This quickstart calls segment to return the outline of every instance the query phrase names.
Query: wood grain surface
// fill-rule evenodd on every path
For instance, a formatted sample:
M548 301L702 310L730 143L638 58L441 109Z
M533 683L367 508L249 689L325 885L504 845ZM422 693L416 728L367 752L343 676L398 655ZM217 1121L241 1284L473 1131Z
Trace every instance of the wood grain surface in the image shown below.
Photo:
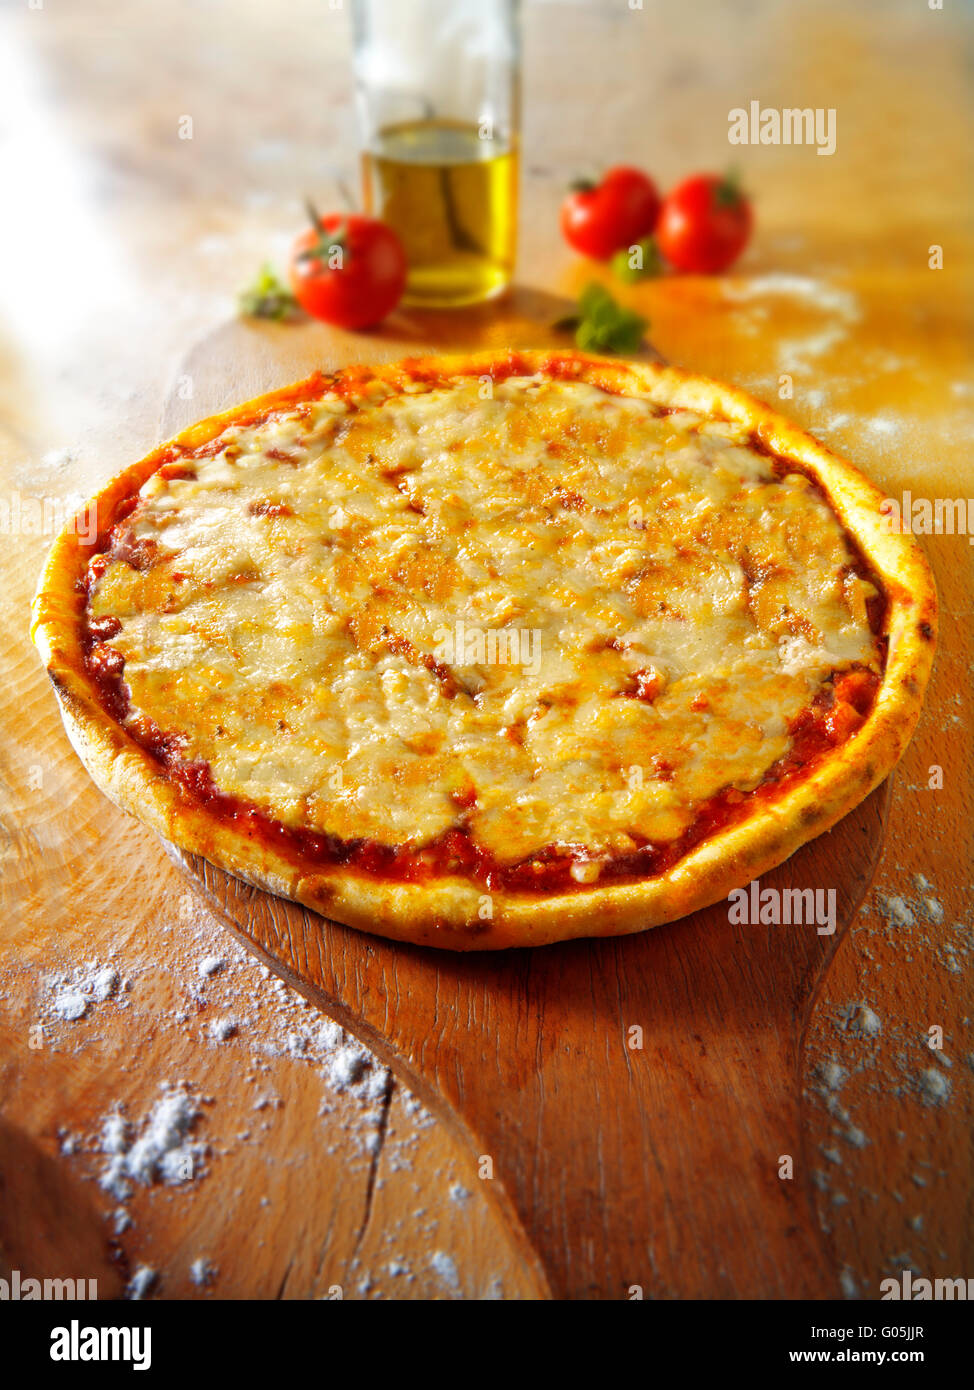
M147 831L106 804L76 762L26 634L28 602L59 511L156 443L176 407L198 417L210 389L229 404L257 361L276 371L336 352L335 336L317 326L251 329L233 322L233 293L265 258L283 261L308 191L327 207L356 168L345 14L312 0L242 7L227 0L118 9L106 0L0 10L4 186L16 189L0 228L0 503L37 503L40 521L4 522L0 595L0 1103L15 1151L53 1202L78 1203L78 1261L95 1211L125 1277L143 1264L154 1271L156 1296L409 1298L538 1298L547 1291L510 1214L477 1177L471 1143L368 1060L351 1082L341 1041L318 1042L316 1011L260 972ZM757 96L765 105L836 108L836 154L773 146L734 150L757 201L757 235L735 273L715 280L669 277L616 291L651 319L651 339L667 359L745 386L861 465L891 496L970 497L974 415L970 313L974 242L966 184L974 140L969 81L970 21L961 5L938 12L907 0L849 6L824 0L629 8L594 2L526 4L523 210L517 294L461 321L414 320L342 342L341 361L390 353L401 334L443 349L468 333L479 346L543 341L562 306L602 272L575 260L556 236L557 206L569 177L612 161L645 163L666 186L693 169L727 164L727 111ZM812 1004L791 1111L827 1254L819 1272L847 1297L877 1297L879 1279L908 1267L924 1277L974 1276L971 990L971 550L966 535L925 536L943 605L941 648L922 723L895 779L875 881ZM104 1188L103 1120L118 1106L139 1134L164 1090L183 1081L199 1110L191 1134L208 1152L193 1181L137 1183L123 1203ZM582 1247L575 1268L557 1263L573 1242L557 1225L558 1191L540 1145L500 1181L527 1224L534 1174L551 1194L552 1227L537 1238L551 1267L604 1288L631 1277ZM642 949L700 965L708 994L671 996L650 1011L647 1052L665 1044L665 1004L692 1026L725 961L716 953L684 956L687 923ZM57 1008L73 984L113 961L119 984L72 1021ZM723 1146L688 1154L708 1192L719 1191ZM793 1042L756 1031L762 1065L773 1052L794 1064ZM549 1018L551 995L525 966L525 995ZM665 1295L675 1272L662 1264L635 1282ZM747 1297L751 1272L728 1263L724 1289ZM640 1073L646 1101L667 1104L661 1082ZM205 1257L216 1274L196 1283L191 1267ZM710 1092L693 1098L695 1115L722 1101ZM652 1234L668 1259L679 1232ZM547 1025L541 1043L568 1072ZM598 1102L599 1070L588 1060L587 1084ZM176 135L183 114L194 118L193 140ZM678 1277L703 1262L681 1251ZM932 245L943 248L943 269L929 268ZM788 1292L806 1285L802 1259Z
M462 954L399 945L355 931L241 882L198 857L171 851L217 911L266 962L392 1066L466 1144L485 1188L524 1239L525 1259L536 1251L553 1297L624 1300L637 1287L644 1298L838 1298L839 1282L813 1218L811 1172L799 1120L799 1053L814 992L872 878L881 847L890 787L884 785L839 824L761 880L762 888L835 891L835 929L730 924L726 901L661 929L626 938L565 943L544 949Z

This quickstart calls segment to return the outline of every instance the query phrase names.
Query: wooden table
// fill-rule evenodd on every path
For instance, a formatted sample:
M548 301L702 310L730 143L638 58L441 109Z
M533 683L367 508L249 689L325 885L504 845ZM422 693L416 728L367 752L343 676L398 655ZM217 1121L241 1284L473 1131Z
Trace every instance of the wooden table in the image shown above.
M533 1273L482 1191L470 1156L387 1075L317 1035L313 1014L231 944L146 830L107 805L74 759L26 633L26 610L43 554L64 504L155 443L165 400L192 387L180 364L233 314L233 292L267 256L282 261L308 191L326 206L355 169L345 9L305 0L287 6L177 3L133 8L90 0L70 6L8 7L0 17L0 77L8 99L0 324L0 519L13 515L3 545L0 809L4 834L0 952L1 1232L21 1270L50 1256L35 1224L11 1228L11 1172L50 1191L73 1260L118 1224L124 1271L150 1266L162 1297L537 1297ZM611 161L643 162L665 185L697 167L724 167L735 154L757 202L757 236L734 274L721 280L667 279L619 291L651 317L653 341L669 359L752 388L859 463L893 496L965 497L972 492L971 266L974 249L967 185L974 134L965 63L973 34L958 5L936 12L917 2L648 5L528 3L525 28L524 198L518 295L468 322L471 342L526 341L594 274L560 244L556 205L571 175ZM971 547L966 536L926 537L944 608L940 654L922 725L895 778L889 832L875 885L822 990L806 1043L805 1150L816 1157L818 1215L848 1296L877 1297L879 1280L908 1266L930 1278L974 1275L970 1213L974 1048L971 1036ZM101 1121L118 1105L138 1129L168 1084L184 1081L199 1113L189 1139L207 1147L202 1170L181 1185L140 1185L124 1203L102 1188ZM765 106L835 107L838 145L830 158L803 147L726 145L728 111L755 98ZM93 978L118 982L71 1021L72 976ZM930 1028L943 1028L943 1050L929 1048ZM943 247L943 269L929 268L932 245ZM369 357L366 337L341 354ZM322 366L336 340L322 328Z

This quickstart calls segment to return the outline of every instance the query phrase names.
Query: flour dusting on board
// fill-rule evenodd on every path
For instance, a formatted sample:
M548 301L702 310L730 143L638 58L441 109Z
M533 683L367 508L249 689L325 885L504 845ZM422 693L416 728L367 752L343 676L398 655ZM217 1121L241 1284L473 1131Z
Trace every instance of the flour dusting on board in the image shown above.
M120 986L119 973L114 962L90 962L69 972L51 972L44 977L45 995L41 1003L42 1014L72 1023L85 1017L92 1006L104 1003L115 996ZM120 1003L123 1007L126 1001L122 999Z
M197 1287L204 1288L210 1287L216 1280L219 1270L205 1257L199 1257L190 1265L190 1276L193 1282Z
M723 285L724 298L732 302L758 301L771 297L784 296L801 302L810 308L833 314L847 323L857 323L863 315L856 294L828 282L804 275L786 272L771 272L747 278L728 278Z
M458 1293L460 1289L459 1278L455 1262L450 1255L442 1251L435 1251L431 1259L432 1267L448 1289L454 1293Z
M135 1301L143 1300L158 1283L158 1275L155 1269L150 1266L143 1264L136 1268L126 1289L126 1298Z
M970 921L951 920L930 877L895 866L901 875L894 883L880 882L866 901L852 930L863 994L844 1003L824 1004L809 1043L809 1056L814 1059L805 1094L828 1115L833 1140L818 1146L822 1161L813 1173L820 1223L829 1233L843 1226L846 1240L855 1241L876 1210L876 1174L865 1110L888 1132L890 1107L896 1106L902 1151L884 1149L883 1176L886 1192L901 1215L900 1246L887 1256L887 1271L908 1268L927 1275L947 1256L932 1232L940 1224L933 1219L956 1175L956 1166L942 1148L933 1113L970 1102L974 1080L969 1067L958 1068L954 1049L965 1046L969 1017L921 1018L912 1017L905 995L898 1015L887 1007L881 1015L868 992L875 987L887 1000L897 998L884 989L883 970L892 957L909 970L957 975L969 970L974 943ZM846 1298L876 1296L878 1273L845 1268L841 1288Z
M107 1226L132 1271L127 1292L129 1298L232 1296L215 1262L193 1250L167 1268L158 1265L159 1234L169 1223L165 1210L205 1183L220 1183L222 1210L224 1162L262 1164L264 1142L285 1120L294 1077L318 1089L318 1113L340 1127L376 1194L390 1181L409 1183L420 1135L434 1123L424 1108L366 1048L228 937L197 898L188 892L176 898L172 920L161 923L151 952L137 956L115 949L107 958L38 973L36 1003L50 1046L79 1055L99 1041L106 1009L150 1016L168 1057L182 1057L169 1074L153 1076L151 1057L135 1058L136 1085L127 1082L128 1058L114 1070L116 1088L88 1131L60 1126L57 1147L101 1190ZM384 1258L368 1271L354 1259L347 1273L346 1297L422 1296L428 1288L438 1297L503 1297L500 1278L490 1274L467 1294L454 1261L442 1247L439 1220L421 1209L412 1210L405 1196L401 1214L372 1235ZM222 1092L207 1095L208 1076L221 1074L220 1054L233 1055L237 1083L252 1090L251 1119L241 1126L238 1094L233 1123L226 1125ZM444 1215L463 1220L473 1194L450 1173L443 1176ZM313 1162L323 1136L310 1130L289 1153L288 1163ZM397 1127L388 1120L393 1097L403 1123ZM415 1257L417 1248L433 1252L417 1266L401 1250ZM142 1260L147 1238L156 1263ZM339 1151L333 1137L325 1152ZM270 1208L264 1195L257 1207Z
M108 1160L101 1174L100 1184L116 1201L124 1203L132 1194L132 1181L147 1185L159 1181L176 1186L203 1175L207 1146L189 1136L200 1115L200 1108L184 1085L173 1087L164 1086L161 1097L139 1128L138 1137L132 1138L133 1128L126 1119L120 1106L103 1117L101 1129L101 1152Z
M849 1004L839 1011L839 1017L842 1021L842 1025L853 1037L862 1038L877 1038L882 1031L882 1023L876 1012L867 1004L863 1002L857 1002Z
M777 272L744 279L728 279L723 286L724 301L745 306L752 317L764 318L768 312L764 301L770 298L788 298L800 304L803 309L821 315L822 322L802 336L779 343L779 356L785 370L794 371L808 370L835 347L848 339L850 329L862 320L862 310L857 296L850 291L823 280L791 273Z

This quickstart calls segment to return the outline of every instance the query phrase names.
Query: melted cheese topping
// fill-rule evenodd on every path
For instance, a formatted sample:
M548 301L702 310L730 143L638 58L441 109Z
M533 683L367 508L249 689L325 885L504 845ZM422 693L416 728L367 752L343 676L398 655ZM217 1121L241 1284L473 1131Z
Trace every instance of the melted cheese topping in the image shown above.
M183 758L208 764L216 787L292 827L417 848L460 826L501 864L515 864L552 845L584 850L590 861L680 836L701 803L728 787L751 791L790 747L789 726L832 672L855 663L881 670L865 607L873 587L858 576L848 539L820 492L798 471L779 476L739 427L605 393L592 385L531 377L482 386L477 379L398 393L378 385L358 408L332 396L223 433L205 456L182 461L196 476L150 478L90 599L92 617L115 616L132 711L181 736Z

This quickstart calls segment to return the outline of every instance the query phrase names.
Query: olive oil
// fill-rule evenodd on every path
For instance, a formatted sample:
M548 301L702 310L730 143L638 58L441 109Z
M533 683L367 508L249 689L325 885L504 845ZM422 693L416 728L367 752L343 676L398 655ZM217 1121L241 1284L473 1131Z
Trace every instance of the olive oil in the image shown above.
M366 211L388 223L402 240L410 268L404 303L432 307L456 306L482 301L502 291L511 279L515 254L517 198L517 156L510 144L483 136L477 125L441 120L426 120L385 127L363 157Z

